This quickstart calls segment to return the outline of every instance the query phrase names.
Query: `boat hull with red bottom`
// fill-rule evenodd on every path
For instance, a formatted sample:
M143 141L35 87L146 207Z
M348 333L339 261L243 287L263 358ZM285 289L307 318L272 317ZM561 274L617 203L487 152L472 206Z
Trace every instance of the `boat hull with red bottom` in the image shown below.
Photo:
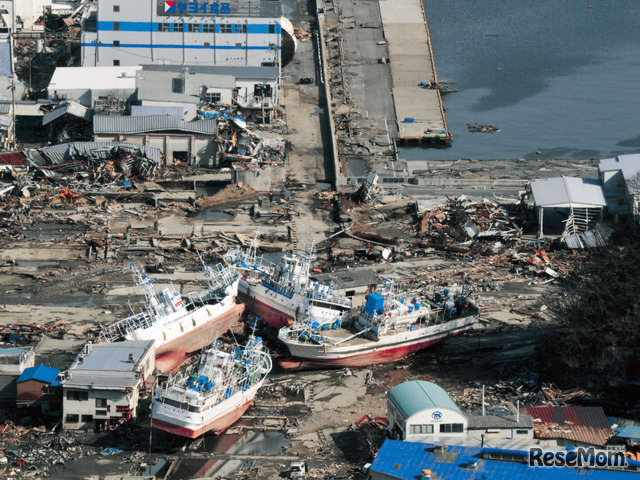
M216 318L192 330L185 335L162 345L156 349L156 367L160 372L167 373L174 371L202 349L213 343L233 325L240 320L245 309L244 304L236 304Z

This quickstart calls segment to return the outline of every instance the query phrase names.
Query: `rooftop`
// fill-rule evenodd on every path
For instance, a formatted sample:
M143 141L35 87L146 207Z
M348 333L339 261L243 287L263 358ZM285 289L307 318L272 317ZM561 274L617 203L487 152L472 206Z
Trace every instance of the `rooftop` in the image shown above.
M564 208L572 206L577 207L605 207L606 203L601 185L598 180L562 176L552 178L531 180L530 184L536 206L542 207L549 206Z
M634 179L640 172L640 154L631 154L627 155L621 155L613 158L609 158L600 160L598 168L599 172L616 171L621 171L624 178L627 181ZM637 193L640 188L638 185L633 185L628 189L633 193ZM636 182L640 185L640 181Z
M104 67L57 67L54 72L48 87L49 95L53 95L53 92L57 90L72 90L76 89L99 90L135 90L136 86L136 72L143 68L140 66L108 66Z
M236 66L201 66L189 66L189 72L202 74L225 75L232 76L236 79L245 79L274 80L278 78L279 74L277 67ZM142 65L143 72L155 71L181 73L184 71L184 67L180 65Z
M141 361L154 344L153 340L147 341L128 341L99 344L87 344L68 370L73 377L77 374L88 374L92 372L134 372Z
M543 468L530 467L527 461L528 451L502 450L474 447L448 446L441 452L434 451L433 445L421 443L390 440L386 440L370 468L371 471L381 474L388 478L411 480L419 479L423 470L431 470L433 478L451 480L501 479L518 480L564 480L573 478L580 479L587 478L595 480L605 480L640 479L640 475L636 473L590 468L547 467ZM512 458L509 460L488 459L489 454ZM635 464L639 462L629 462Z
M345 289L363 286L376 285L382 283L374 270L370 269L354 269L349 271L321 274L312 274L311 277L320 282L332 281L337 288Z
M212 88L232 90L236 87L235 77L228 75L194 73L190 71L184 73L184 68L179 72L167 71L145 70L138 72L136 76L136 86L138 90L137 96L139 101L184 102L199 104L202 97L202 90ZM177 85L173 82L183 82L180 91L176 91Z
M405 420L422 410L429 408L447 408L462 414L461 410L449 396L444 389L433 383L420 380L404 382L388 391L387 395L389 399L396 407Z
M610 424L601 407L586 407L570 406L564 407L546 406L530 407L523 410L533 417L535 435L539 438L572 440L577 442L595 445L604 445L613 434Z
M40 381L48 384L53 382L61 370L44 365L38 365L40 366L30 367L24 370L23 372L17 380L18 383L27 381L32 380Z
M94 134L128 134L177 131L189 133L196 133L206 135L215 135L217 123L216 119L210 119L198 120L187 122L173 116L165 115L135 116L118 116L114 115L108 116L95 115L93 118L93 128Z
M533 418L528 414L520 414L518 421L515 414L505 414L503 415L491 414L489 415L472 415L468 416L468 429L505 428L533 428L534 426Z

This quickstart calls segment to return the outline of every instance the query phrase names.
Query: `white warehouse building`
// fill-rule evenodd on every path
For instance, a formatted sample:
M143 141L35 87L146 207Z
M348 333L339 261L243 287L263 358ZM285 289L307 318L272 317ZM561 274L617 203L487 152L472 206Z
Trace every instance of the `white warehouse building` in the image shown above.
M154 0L144 1L100 0L93 15L84 21L82 37L82 66L126 66L148 64L255 66L279 66L281 53L282 0L238 0L226 2L198 0L194 1L176 1Z

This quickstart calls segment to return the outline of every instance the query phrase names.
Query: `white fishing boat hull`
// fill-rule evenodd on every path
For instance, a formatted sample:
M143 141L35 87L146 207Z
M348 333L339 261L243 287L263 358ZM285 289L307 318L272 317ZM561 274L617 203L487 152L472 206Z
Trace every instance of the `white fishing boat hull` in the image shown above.
M240 283L238 291L238 300L246 305L247 309L255 314L275 329L288 325L290 320L300 319L308 315L322 323L328 323L334 321L345 311L349 310L349 307L335 304L325 304L328 306L322 306L323 299L311 299L296 291L289 296L284 293L262 283L252 283L244 278Z
M227 330L241 318L246 306L242 304L236 304L239 280L237 279L234 283L228 286L225 292L225 296L220 302L210 305L201 306L191 311L181 310L173 313L163 318L159 321L145 328L140 328L130 331L124 338L128 340L154 340L156 351L156 367L159 371L167 373L173 371L201 349L206 347L214 342Z
M196 438L208 432L218 434L226 430L241 418L244 413L249 407L254 399L258 390L263 385L264 379L248 389L237 393L201 413L190 412L163 403L153 403L152 408L151 423L152 427L177 435L189 438Z
M477 314L449 321L445 323L426 326L417 328L405 327L390 331L383 335L376 342L360 336L336 345L326 343L322 345L300 342L287 338L285 329L280 331L279 338L286 346L291 356L278 362L281 368L288 370L299 370L321 368L356 368L394 361L429 347L450 337L470 329L477 321ZM345 339L354 334L343 330Z

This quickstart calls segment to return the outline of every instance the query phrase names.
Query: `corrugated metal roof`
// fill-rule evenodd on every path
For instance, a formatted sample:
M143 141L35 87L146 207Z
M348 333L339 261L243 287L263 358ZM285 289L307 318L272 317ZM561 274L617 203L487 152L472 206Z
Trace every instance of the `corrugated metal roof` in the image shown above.
M433 383L425 381L417 380L403 383L389 390L387 395L390 400L398 410L405 420L422 410L429 408L446 408L454 410L462 415L461 410L449 396L444 389Z
M0 76L9 77L13 74L12 68L11 55L11 48L8 37L5 42L0 43Z
M337 288L352 288L362 286L376 285L381 283L381 282L377 274L371 269L355 269L349 271L324 274L312 274L312 278L313 278L320 282L332 281Z
M79 155L88 156L95 158L104 159L110 158L113 155L114 149L118 149L130 152L138 152L145 157L159 164L162 157L161 149L132 143L116 142L72 142L36 149L28 150L26 153L27 157L26 161L30 166L41 167L63 163L71 160Z
M63 105L59 106L51 112L47 112L43 117L42 125L46 125L66 114L68 114L91 122L92 114L91 110L74 101L68 101Z
M600 207L607 206L601 184L598 180L562 176L546 179L536 179L531 181L530 184L536 206L551 206L562 207L577 206Z
M46 383L52 383L60 372L60 370L58 369L43 365L38 366L26 368L17 380L18 383L30 380L35 380L40 381Z
M588 468L573 468L556 466L540 468L531 467L526 461L528 451L481 448L477 447L449 446L441 453L433 452L433 445L421 443L391 440L385 440L370 468L372 480L384 479L414 480L420 479L423 470L431 470L433 479L444 480L564 480L572 478L598 480L620 480L636 478L637 474L606 469ZM512 460L502 460L486 458L491 453L505 457L512 457ZM640 462L628 461L635 467L639 466ZM562 451L556 448L549 451Z
M183 119L186 112L185 108L177 106L173 107L169 106L145 106L135 105L131 107L131 116L135 117L140 116L163 115L167 115Z
M211 65L207 66L201 65L196 66L189 66L189 71L195 73L219 75L229 75L235 77L236 80L241 79L247 79L274 80L278 78L279 72L277 67L238 66L215 66ZM142 65L143 71L159 71L179 73L183 73L184 67L180 65Z
M26 167L24 160L26 159L26 155L22 152L10 152L6 153L0 153L0 165L11 166L17 166Z
M613 434L609 423L601 407L581 407L575 406L568 407L543 406L539 407L529 407L524 410L534 418L534 430L537 437L542 438L560 438L593 445L604 445Z
M125 116L100 116L96 115L93 119L93 126L94 134L130 134L154 132L180 131L190 133L196 133L206 135L215 135L217 123L215 119L208 119L186 122L179 118L165 115L139 116L135 117Z
M530 414L520 414L518 422L516 419L516 414L497 415L493 414L491 415L475 415L467 416L468 422L468 428L473 429L496 428L533 428L534 424L533 419Z
M632 425L628 425L626 426L615 429L615 436L622 438L627 438L635 442L640 442L640 426Z
M608 244L610 237L613 232L612 228L605 226L601 224L597 224L592 230L572 235L566 236L564 240L567 246L572 249L593 248L602 247Z

